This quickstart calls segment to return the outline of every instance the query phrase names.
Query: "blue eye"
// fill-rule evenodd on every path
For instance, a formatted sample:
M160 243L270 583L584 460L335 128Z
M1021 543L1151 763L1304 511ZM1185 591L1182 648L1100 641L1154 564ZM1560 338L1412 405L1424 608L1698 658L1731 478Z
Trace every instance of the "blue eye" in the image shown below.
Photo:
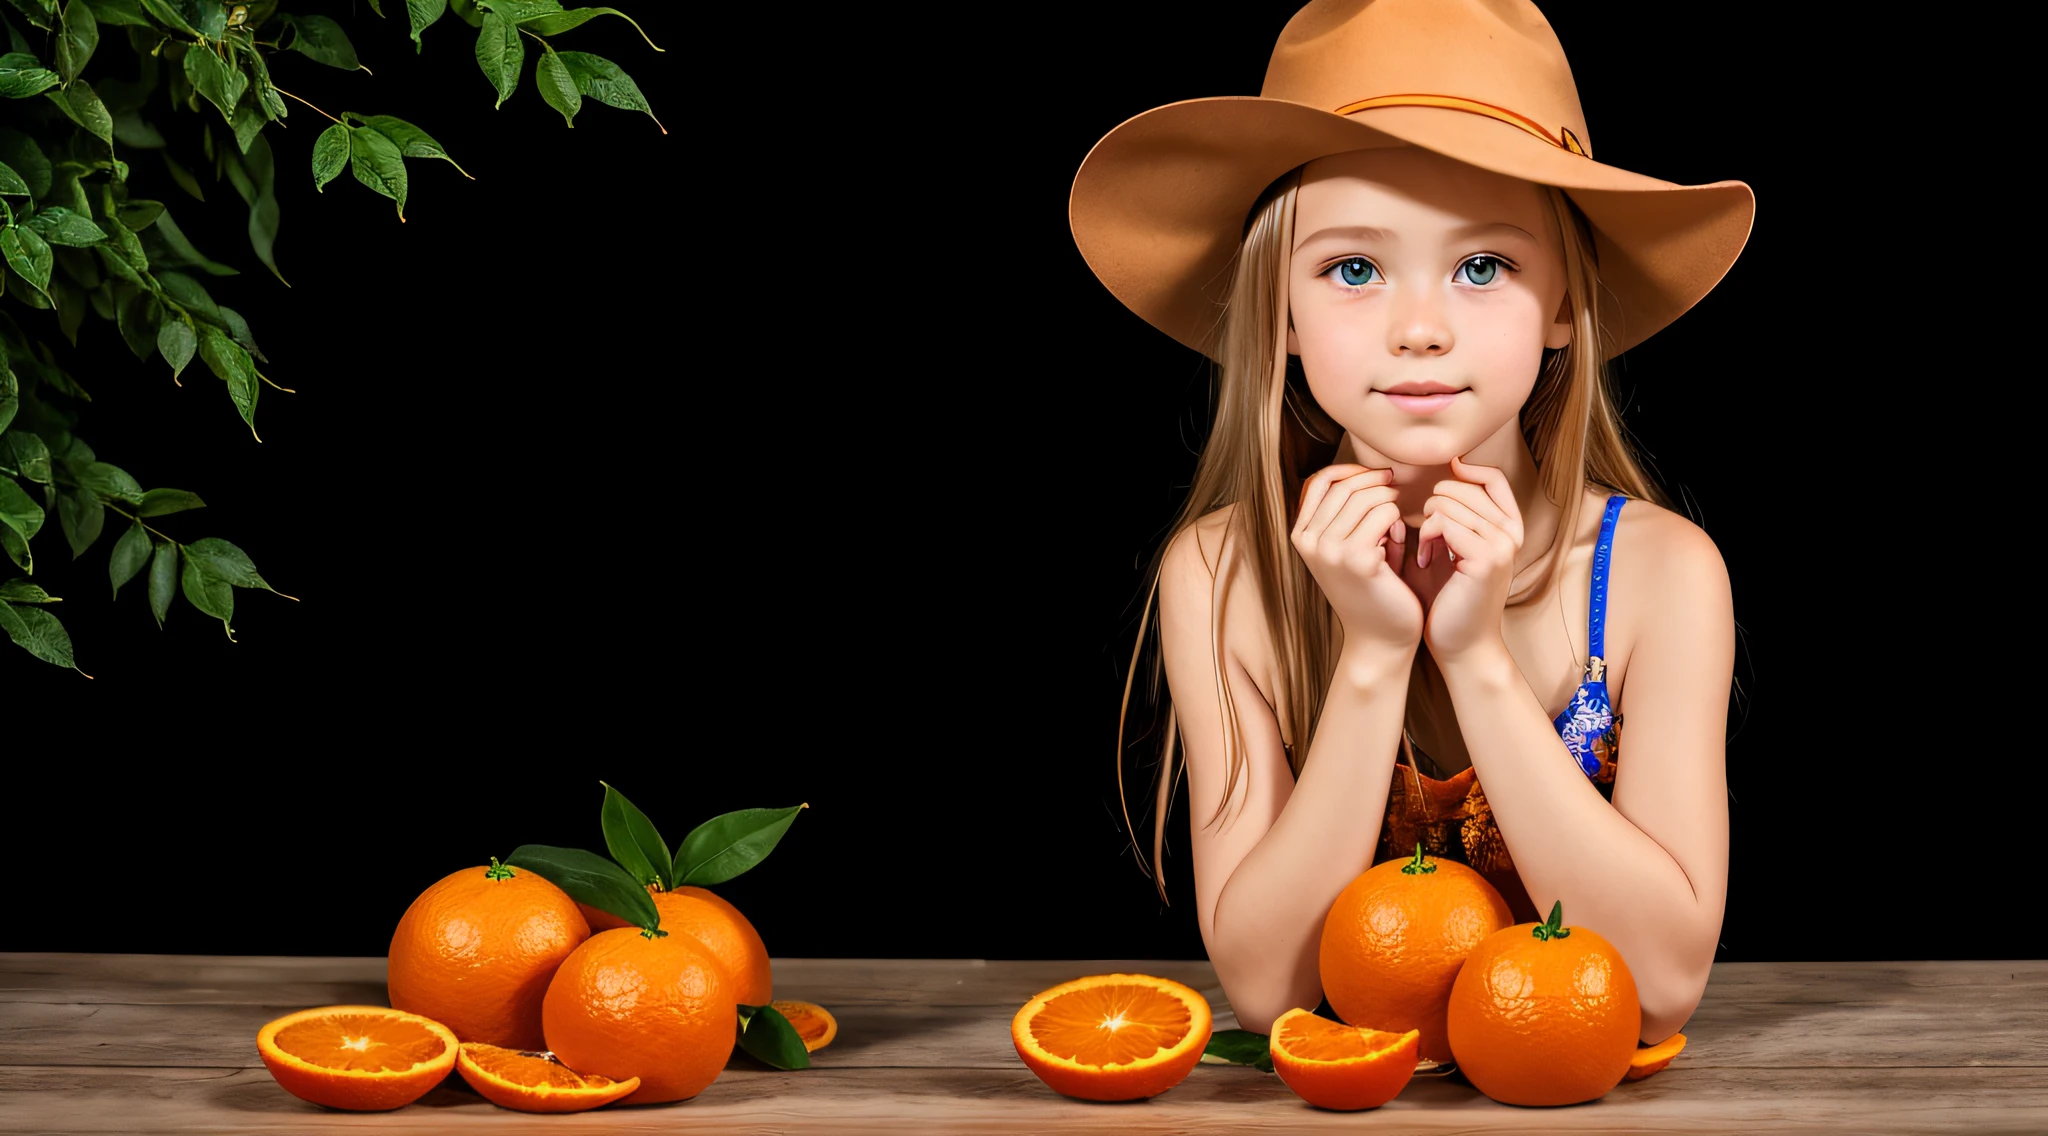
M1334 268L1339 279L1345 284L1353 287L1362 286L1372 282L1378 273L1376 269L1368 260L1355 257L1339 262Z
M1496 279L1502 263L1498 258L1490 256L1478 256L1467 260L1459 266L1458 272L1466 282L1478 286L1488 285Z

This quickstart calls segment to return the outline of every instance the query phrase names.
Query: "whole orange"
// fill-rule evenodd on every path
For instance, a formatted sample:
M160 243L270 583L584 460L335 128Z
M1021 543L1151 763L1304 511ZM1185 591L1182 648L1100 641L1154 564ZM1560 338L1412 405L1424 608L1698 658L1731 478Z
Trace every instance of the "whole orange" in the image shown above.
M751 1006L768 1005L772 999L772 979L769 955L761 938L749 920L729 902L707 889L687 885L670 891L659 891L650 886L649 891L660 915L660 929L696 938L727 968L738 1003ZM601 910L584 906L583 912L594 931L628 926L627 922Z
M1545 924L1521 923L1490 936L1474 949L1455 981L1448 1010L1449 1035L1459 1070L1486 1095L1505 1104L1562 1106L1600 1098L1624 1079L1636 1054L1642 1019L1637 989L1627 965L1612 944L1586 927L1563 927L1560 903Z
M724 966L690 935L670 934L647 938L639 929L629 927L598 932L575 950L561 965L545 994L542 1015L547 1048L567 1067L621 1081L638 1076L642 1086L623 1103L642 1104L691 1098L712 1083L724 1068L738 1037L737 1002Z
M1419 1057L1441 1063L1452 1058L1444 1019L1453 983L1469 952L1488 936L1510 924L1512 917L1503 896L1476 871L1456 862L1425 857L1419 847L1414 859L1385 861L1361 874L1339 894L1327 915L1320 942L1319 965L1323 990L1332 1008L1346 1023L1396 1033L1419 1030Z
M528 870L499 865L492 863L451 873L426 889L407 909L394 932L388 952L388 988L391 1007L428 1017L449 1027L460 1039L527 1051L543 1047L541 1004L556 969L591 933L574 900L555 885Z

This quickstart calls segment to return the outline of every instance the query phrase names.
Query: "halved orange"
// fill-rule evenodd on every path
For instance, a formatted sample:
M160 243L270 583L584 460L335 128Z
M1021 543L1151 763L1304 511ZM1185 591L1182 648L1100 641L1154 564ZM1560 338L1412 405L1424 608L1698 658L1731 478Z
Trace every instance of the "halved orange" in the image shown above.
M1686 1044L1686 1036L1679 1033L1654 1046L1638 1049L1631 1059L1629 1069L1625 1075L1625 1080L1638 1080L1649 1076L1665 1068Z
M1269 1043L1275 1073L1298 1095L1312 1105L1333 1110L1375 1109L1391 1100L1408 1084L1417 1067L1420 1031L1389 1032L1332 1021L1296 1007L1275 1020Z
M837 1034L837 1019L824 1008L813 1003L795 1000L775 1000L770 1005L783 1015L794 1027L808 1052L814 1052L830 1044Z
M256 1037L260 1058L280 1085L297 1097L326 1107L349 1110L389 1110L410 1104L439 1084L455 1065L459 1044L454 1033L436 1020L386 1007L340 1005L309 1009L284 1016L263 1026Z
M462 1043L456 1067L465 1080L490 1102L512 1110L542 1113L578 1112L611 1103L635 1092L641 1083L638 1076L619 1082L599 1075L574 1072L548 1053L517 1050L480 1043Z
M1212 1014L1202 994L1181 983L1159 977L1119 973L1084 977L1049 988L1032 998L1013 1018L1013 1042L1024 1063L1053 1090L1080 1099L1110 1101L1149 1098L1177 1085L1197 1063L1212 1034Z

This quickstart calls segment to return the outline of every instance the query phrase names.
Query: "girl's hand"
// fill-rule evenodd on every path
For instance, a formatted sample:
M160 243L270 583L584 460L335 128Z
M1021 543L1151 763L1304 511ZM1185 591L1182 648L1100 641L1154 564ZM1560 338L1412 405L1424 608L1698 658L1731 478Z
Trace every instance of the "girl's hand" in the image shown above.
M1504 473L1499 468L1473 465L1453 457L1451 464L1453 478L1439 482L1424 505L1424 521L1419 529L1418 567L1425 567L1448 552L1454 570L1431 603L1424 638L1440 667L1446 667L1471 651L1496 646L1504 651L1503 614L1524 537L1522 518Z
M1407 531L1397 506L1392 471L1340 463L1316 472L1304 485L1301 507L1290 538L1343 624L1347 647L1377 645L1411 652L1419 643L1423 628L1423 610L1419 599L1399 575Z

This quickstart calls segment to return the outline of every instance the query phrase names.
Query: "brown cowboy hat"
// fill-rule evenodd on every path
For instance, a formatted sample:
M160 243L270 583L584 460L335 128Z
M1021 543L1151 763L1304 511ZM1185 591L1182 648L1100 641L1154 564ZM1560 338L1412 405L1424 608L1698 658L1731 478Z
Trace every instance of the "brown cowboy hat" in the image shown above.
M1685 187L1598 163L1563 49L1547 21L1529 0L1315 0L1292 17L1273 51L1261 95L1206 98L1167 104L1126 121L1096 143L1077 173L1070 199L1070 224L1083 257L1111 292L1141 317L1189 347L1213 353L1213 335L1248 212L1266 187L1287 171L1319 157L1360 149L1413 144L1473 166L1563 189L1592 223L1601 284L1603 337L1609 358L1644 340L1698 302L1729 270L1749 237L1755 195L1739 180Z

